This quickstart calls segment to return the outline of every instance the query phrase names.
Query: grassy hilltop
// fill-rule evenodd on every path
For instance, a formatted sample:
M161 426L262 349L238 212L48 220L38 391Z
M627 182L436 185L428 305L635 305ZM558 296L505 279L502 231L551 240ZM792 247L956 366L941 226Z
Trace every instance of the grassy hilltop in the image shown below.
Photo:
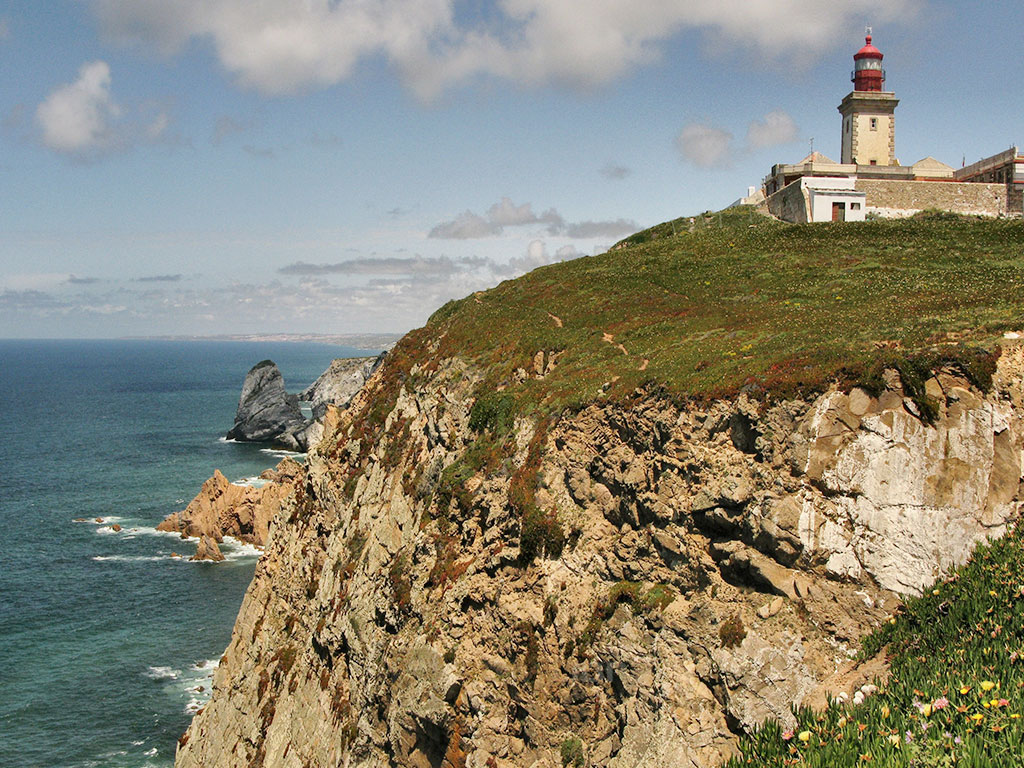
M909 220L789 226L742 207L694 219L678 219L634 235L606 254L548 266L442 307L400 347L411 356L422 339L442 337L442 350L472 356L490 371L490 383L502 383L516 367L528 368L536 351L563 352L553 373L541 382L528 382L523 396L548 411L606 396L626 395L642 383L655 382L675 394L700 398L728 396L742 390L779 395L818 390L837 378L850 384L870 376L879 359L911 359L926 352L954 353L967 347L991 348L1004 331L1024 326L1024 221L982 220L939 214Z

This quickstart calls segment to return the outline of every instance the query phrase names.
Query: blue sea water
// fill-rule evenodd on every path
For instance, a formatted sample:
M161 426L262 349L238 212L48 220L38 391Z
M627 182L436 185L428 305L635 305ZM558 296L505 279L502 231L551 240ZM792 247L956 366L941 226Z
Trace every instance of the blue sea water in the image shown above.
M290 392L306 387L335 357L374 353L323 344L125 341L0 341L0 720L0 766L141 768L172 765L176 741L207 697L213 668L224 650L258 555L252 547L225 545L226 563L188 563L195 546L153 528L169 513L182 509L217 467L232 481L243 481L276 464L280 457L254 445L223 442L220 438L231 425L245 372L264 357L278 362Z

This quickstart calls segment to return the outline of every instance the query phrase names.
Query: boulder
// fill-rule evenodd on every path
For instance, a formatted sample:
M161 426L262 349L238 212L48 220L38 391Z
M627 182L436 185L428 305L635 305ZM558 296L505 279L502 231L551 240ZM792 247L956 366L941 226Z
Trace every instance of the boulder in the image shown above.
M278 442L285 435L302 428L305 422L299 407L297 397L286 392L283 377L276 365L268 359L256 364L247 374L243 386L233 427L227 434L228 439L257 442ZM285 444L292 448L295 442L286 440Z
M196 554L189 559L192 561L212 561L217 562L226 560L220 549L215 539L207 535L203 535L198 543Z

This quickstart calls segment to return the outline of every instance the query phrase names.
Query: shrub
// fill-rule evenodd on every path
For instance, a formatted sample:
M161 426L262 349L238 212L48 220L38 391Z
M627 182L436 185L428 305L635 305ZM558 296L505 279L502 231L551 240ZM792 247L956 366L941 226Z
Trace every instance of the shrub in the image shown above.
M738 613L733 616L723 621L719 628L719 637L723 647L730 648L737 646L742 642L746 635L747 631L739 614Z
M399 612L404 612L409 608L411 601L411 584L408 575L410 565L408 555L403 552L396 556L392 562L388 573L392 592L392 600Z
M585 764L585 760L582 741L577 737L573 736L565 740L562 744L560 749L563 768L583 768Z
M511 394L505 391L497 392L492 390L485 392L477 397L470 411L469 418L469 428L477 433L489 431L498 436L504 435L510 431L514 422L514 414L515 400Z

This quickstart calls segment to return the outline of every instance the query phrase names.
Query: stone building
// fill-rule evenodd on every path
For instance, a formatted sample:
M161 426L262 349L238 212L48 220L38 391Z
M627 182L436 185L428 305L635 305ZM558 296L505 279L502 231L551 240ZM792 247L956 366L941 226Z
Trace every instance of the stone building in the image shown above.
M863 220L868 216L905 217L927 208L990 216L1024 215L1024 158L1015 147L958 170L929 156L909 166L901 165L895 154L895 110L899 102L894 92L884 90L886 74L882 66L883 56L868 33L864 46L854 55L855 68L851 77L854 88L837 107L842 117L841 163L834 161L815 151L796 164L776 164L763 182L764 204L773 215L792 222L845 221Z

